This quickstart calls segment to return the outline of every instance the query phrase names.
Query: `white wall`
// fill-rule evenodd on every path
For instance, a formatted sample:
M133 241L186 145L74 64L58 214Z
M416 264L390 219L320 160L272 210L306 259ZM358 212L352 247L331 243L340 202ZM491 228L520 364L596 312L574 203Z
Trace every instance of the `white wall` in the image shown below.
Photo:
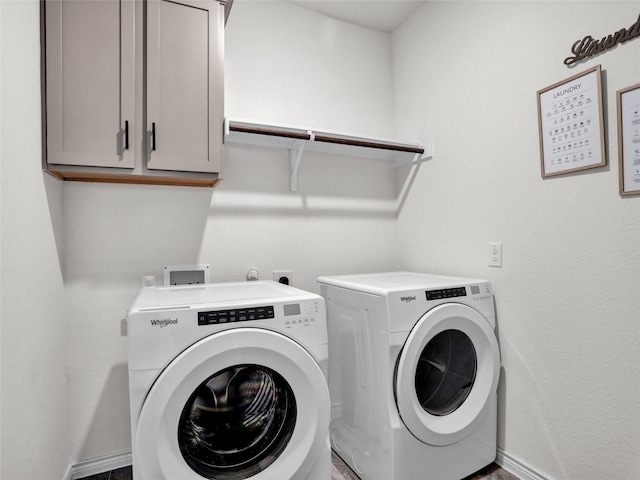
M392 169L389 164L306 153L300 171L298 194L288 191L288 152L236 146L227 147L225 182L217 189L90 184L61 184L41 172L39 38L38 1L2 2L2 11L2 478L62 478L69 464L130 449L126 344L122 329L125 313L138 291L140 274L161 274L163 264L211 263L213 281L243 280L247 269L255 267L268 279L274 269L293 269L295 285L317 291L315 279L320 274L395 268L395 218L396 196ZM326 21L295 6L273 2L269 15L277 10L279 20L298 27L286 35L272 36L272 24L254 16L248 4L237 2L227 30L228 114L238 118L339 129L355 124L359 133L388 136L392 125L390 47L387 36L338 22ZM265 62L265 52L244 45L258 46L297 59L290 72L274 69L271 61ZM340 82L368 86L356 95L345 95ZM315 82L319 75L338 83Z
M273 269L293 269L296 285L316 291L316 275L389 269L400 268L485 277L494 283L504 367L500 391L499 445L510 455L552 478L638 478L639 420L638 372L639 199L617 196L615 90L637 82L640 40L633 40L570 71L561 63L573 41L587 34L604 35L636 21L639 2L495 2L431 2L392 37L393 50L387 36L330 20L286 3L237 1L227 26L227 114L238 118L393 137L393 106L399 139L435 141L436 157L422 165L396 222L397 194L389 164L305 153L301 167L299 193L288 192L288 154L282 151L228 145L226 178L216 190L169 187L57 183L40 173L39 38L37 1L0 1L2 33L2 286L2 478L61 478L67 464L129 449L125 336L121 333L122 319L137 292L140 274L161 273L162 264L210 262L214 281L241 280L250 266L269 277ZM603 64L607 96L609 167L546 180L539 177L536 90L597 63ZM504 241L504 268L487 268L487 241Z
M68 300L68 355L69 399L68 416L72 463L130 448L128 403L126 337L121 335L121 322L138 291L140 274L161 274L163 265L210 263L212 281L242 281L250 267L258 268L262 278L271 279L273 270L293 269L294 285L317 292L316 279L320 274L395 269L395 217L396 197L393 167L386 163L305 153L300 168L298 193L289 192L289 152L231 145L226 147L225 180L215 189L71 183L64 185L65 287ZM226 111L231 117L312 127L339 129L356 126L356 131L372 135L391 136L393 114L391 72L391 48L388 35L333 21L284 2L240 2L235 3L226 30ZM355 95L347 94L358 85L366 86Z
M434 140L436 156L422 166L398 220L400 268L485 278L493 283L503 366L499 395L499 445L507 454L552 479L640 478L640 343L640 249L640 197L619 197L615 90L640 82L640 39L632 40L570 69L562 63L574 42L589 34L598 39L634 24L640 12L639 1L572 2L430 2L393 35L393 46L398 134L416 135L425 132ZM598 64L603 66L608 166L543 180L540 175L536 91ZM487 267L489 241L503 241L503 268Z
M0 414L2 422L0 455L2 459L0 478L12 479L61 478L68 464L69 450L67 442L66 410L67 388L65 369L66 339L65 297L61 270L63 245L62 218L62 185L41 171L39 13L39 2L33 1L0 1L1 129L1 248L0 288L1 320L1 375L2 401Z
M226 89L225 98L227 115L236 118L315 129L387 137L393 135L393 110L391 56L391 46L387 34L334 20L302 7L279 1L241 0L234 4L226 28L227 61L225 68Z

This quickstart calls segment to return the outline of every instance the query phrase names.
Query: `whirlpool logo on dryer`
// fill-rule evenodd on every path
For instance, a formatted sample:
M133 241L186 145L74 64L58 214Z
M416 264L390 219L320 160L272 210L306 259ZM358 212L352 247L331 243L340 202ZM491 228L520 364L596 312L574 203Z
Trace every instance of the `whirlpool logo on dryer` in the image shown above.
M409 302L414 301L416 300L416 296L402 296L404 297L400 297L400 300L406 303L411 303Z
M150 320L151 326L153 326L163 328L170 325L174 325L178 324L178 319L176 318L165 318L163 319L152 319Z

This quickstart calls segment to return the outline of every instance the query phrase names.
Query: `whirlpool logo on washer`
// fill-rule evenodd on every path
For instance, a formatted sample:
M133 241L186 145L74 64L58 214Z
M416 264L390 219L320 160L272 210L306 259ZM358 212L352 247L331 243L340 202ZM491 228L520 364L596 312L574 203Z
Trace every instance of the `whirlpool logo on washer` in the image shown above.
M416 300L416 296L402 296L404 297L400 297L400 299L402 302L409 303Z
M178 319L176 318L166 318L162 319L154 319L150 320L151 326L163 328L170 325L174 325L178 324Z

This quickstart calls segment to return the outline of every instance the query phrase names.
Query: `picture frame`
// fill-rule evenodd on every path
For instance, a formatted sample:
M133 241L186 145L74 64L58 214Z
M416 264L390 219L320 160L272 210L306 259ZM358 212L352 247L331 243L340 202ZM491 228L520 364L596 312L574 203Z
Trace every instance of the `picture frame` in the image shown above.
M640 83L616 91L617 103L618 150L619 174L619 195L635 195L640 194Z
M589 69L542 89L537 92L540 148L541 174L543 178L599 167L606 165L606 157L602 93L601 66L597 65Z

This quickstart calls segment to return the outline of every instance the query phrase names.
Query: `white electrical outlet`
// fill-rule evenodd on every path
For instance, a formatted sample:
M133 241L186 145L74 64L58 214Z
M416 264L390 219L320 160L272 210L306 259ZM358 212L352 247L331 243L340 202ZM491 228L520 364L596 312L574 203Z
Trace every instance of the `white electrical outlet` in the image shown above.
M288 285L292 285L292 270L285 270L283 271L273 271L273 279L274 281Z
M489 266L496 267L502 267L502 242L489 242Z
M154 275L143 275L140 280L141 286L142 287L146 287L155 286L156 284L156 276Z

